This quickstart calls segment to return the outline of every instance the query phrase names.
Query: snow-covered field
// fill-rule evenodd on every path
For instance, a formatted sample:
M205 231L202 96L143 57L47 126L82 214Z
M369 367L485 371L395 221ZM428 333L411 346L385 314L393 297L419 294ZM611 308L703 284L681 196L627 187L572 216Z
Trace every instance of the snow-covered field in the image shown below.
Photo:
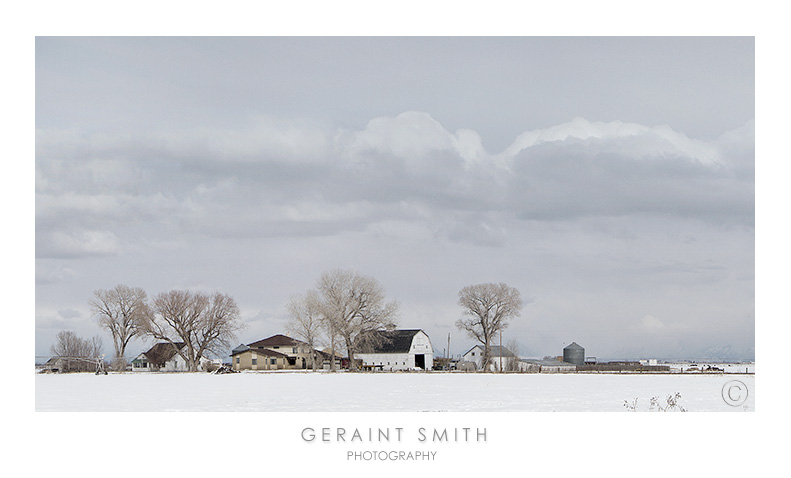
M637 405L637 411L648 411L651 398L658 397L660 405L665 406L667 395L682 394L678 404L689 411L755 411L755 375L730 373L720 374L485 374L445 373L372 373L248 372L220 375L201 373L133 373L101 375L87 374L37 374L35 381L36 411L157 411L370 412L409 412L432 411L465 412L534 411L627 411L624 402Z

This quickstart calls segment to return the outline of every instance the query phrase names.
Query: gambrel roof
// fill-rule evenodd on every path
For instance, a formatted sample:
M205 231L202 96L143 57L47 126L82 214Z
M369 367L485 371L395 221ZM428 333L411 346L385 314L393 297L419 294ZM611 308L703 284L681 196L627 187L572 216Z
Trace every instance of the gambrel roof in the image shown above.
M360 349L357 353L407 353L410 351L413 339L416 334L423 331L420 329L406 329L404 330L380 331L369 332L358 340L360 344Z

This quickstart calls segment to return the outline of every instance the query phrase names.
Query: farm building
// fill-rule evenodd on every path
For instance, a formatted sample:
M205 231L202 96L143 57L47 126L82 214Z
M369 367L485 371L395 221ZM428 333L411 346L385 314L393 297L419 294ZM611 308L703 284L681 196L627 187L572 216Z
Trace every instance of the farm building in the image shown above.
M172 343L163 342L156 344L149 350L138 355L132 362L132 372L152 371L171 372L185 372L190 369L185 359L177 352L186 345L183 343ZM202 357L199 360L199 370L205 370L206 365L211 362L207 359Z
M264 370L287 369L306 369L310 367L311 352L315 358L321 362L321 352L314 350L305 342L280 334L245 345L240 345L233 350L231 355L233 370Z
M362 360L362 369L374 369L391 371L420 369L431 370L433 363L433 349L428 335L420 329L400 330L371 332L361 339L359 350L355 355L355 359Z
M490 371L526 371L524 366L515 354L505 347L497 346L490 346ZM474 363L474 369L478 371L482 370L484 349L482 345L475 345L463 355L461 361L467 363ZM471 368L469 364L465 369Z
M252 349L246 346L241 346L234 349L231 356L233 370L273 370L291 368L296 368L289 365L289 355L264 348L258 349Z
M567 346L563 350L563 362L569 363L580 366L584 365L585 359L585 349L581 346L575 342L573 342Z
M525 372L536 373L569 373L577 371L577 366L573 364L554 359L520 359L521 365Z
M332 349L328 347L321 351L316 350L319 366L318 368L326 370L331 370L331 360L334 355L335 367L336 370L345 369L349 369L349 362L348 358L341 355L336 351L333 355Z

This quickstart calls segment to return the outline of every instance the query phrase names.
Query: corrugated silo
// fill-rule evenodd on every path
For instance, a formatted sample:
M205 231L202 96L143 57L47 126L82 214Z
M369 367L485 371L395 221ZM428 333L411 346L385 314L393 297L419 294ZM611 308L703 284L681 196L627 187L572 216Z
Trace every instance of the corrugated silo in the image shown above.
M584 365L585 357L585 349L581 346L576 343L577 342L573 342L567 346L563 350L563 361L569 363L577 365Z

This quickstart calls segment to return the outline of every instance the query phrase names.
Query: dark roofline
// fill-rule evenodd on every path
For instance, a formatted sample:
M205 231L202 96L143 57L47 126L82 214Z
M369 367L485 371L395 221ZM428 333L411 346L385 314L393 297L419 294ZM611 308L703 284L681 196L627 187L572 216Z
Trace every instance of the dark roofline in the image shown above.
M287 345L309 345L304 342L282 334L277 334L260 340L246 345L251 348L258 347L280 346Z
M289 356L280 352L275 351L263 348L261 349L251 349L253 348L240 351L231 354L231 357L249 352L251 353L255 353L258 355L262 355L274 357L279 358L289 358Z
M476 344L468 350L463 355L462 353L462 357L466 355L474 349L477 348L484 348L480 345L478 345Z
M150 363L160 366L178 354L178 350L180 350L185 346L184 342L160 342L155 344L147 351L142 353Z

